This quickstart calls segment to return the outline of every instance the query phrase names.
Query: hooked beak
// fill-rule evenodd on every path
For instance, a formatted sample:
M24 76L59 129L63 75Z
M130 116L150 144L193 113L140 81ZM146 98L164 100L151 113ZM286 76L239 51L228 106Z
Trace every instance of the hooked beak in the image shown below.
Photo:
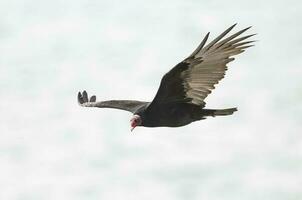
M134 120L132 119L130 120L131 126L131 132L134 130L137 125L136 124Z
M134 115L132 119L130 120L131 128L131 133L135 128L135 127L140 125L141 123L141 119L139 115Z

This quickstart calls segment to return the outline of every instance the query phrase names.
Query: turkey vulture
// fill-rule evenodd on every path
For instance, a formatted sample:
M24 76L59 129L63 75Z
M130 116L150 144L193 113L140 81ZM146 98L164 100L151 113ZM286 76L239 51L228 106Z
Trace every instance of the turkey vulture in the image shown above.
M235 23L212 41L206 45L209 34L208 32L202 41L192 54L174 67L167 73L163 76L158 90L152 102L137 101L129 100L113 100L96 102L96 95L89 98L86 91L78 92L78 102L81 106L88 107L111 108L125 110L134 114L130 121L131 125L131 132L136 126L153 127L178 127L186 125L192 122L204 119L209 116L213 117L217 116L232 115L238 108L218 109L205 109L205 103L204 99L210 94L214 87L224 76L227 69L227 64L234 60L233 56L242 53L247 48L252 46L253 41L245 41L255 34L238 37L251 27L246 28L232 35L225 37L236 25Z

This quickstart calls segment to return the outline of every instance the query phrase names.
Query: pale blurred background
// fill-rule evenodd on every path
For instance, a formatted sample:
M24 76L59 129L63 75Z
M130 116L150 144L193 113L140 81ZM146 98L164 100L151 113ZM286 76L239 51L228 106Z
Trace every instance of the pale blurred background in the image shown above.
M259 0L251 1L154 0L150 1L60 0L45 1L33 0L0 0L0 200L7 200L205 200L302 200L302 68L301 63L302 41L302 1L263 1ZM235 31L253 25L247 34L258 33L256 46L249 49L230 64L226 77L207 99L207 107L212 108L238 107L239 111L232 116L212 118L180 128L137 128L132 135L129 122L131 114L123 111L104 109L87 109L78 106L76 99L77 91L86 89L89 94L96 94L98 99L128 99L151 100L158 88L161 76L193 51L207 32L211 30L211 39L236 22Z

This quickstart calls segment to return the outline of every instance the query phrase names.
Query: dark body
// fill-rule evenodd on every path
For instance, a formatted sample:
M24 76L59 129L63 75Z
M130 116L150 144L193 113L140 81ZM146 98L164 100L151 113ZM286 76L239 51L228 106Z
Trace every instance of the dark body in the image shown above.
M205 99L211 92L219 81L224 78L228 63L234 60L233 56L244 52L250 45L253 41L247 41L245 40L255 34L239 37L237 37L250 28L250 26L227 37L225 37L235 26L236 24L226 30L213 40L206 45L210 33L206 35L200 44L191 55L179 63L163 76L158 90L152 102L147 102L128 100L118 100L102 101L96 102L96 96L89 98L86 91L78 93L78 101L81 106L88 107L111 108L126 110L134 114L131 127L139 126L152 127L178 127L186 125L196 121L204 119L209 116L213 117L233 114L237 110L236 108L222 109L205 109Z
M203 119L209 112L203 110L200 106L184 103L167 103L149 107L143 107L134 113L140 115L142 119L142 126L149 127L178 127L183 126L195 121Z

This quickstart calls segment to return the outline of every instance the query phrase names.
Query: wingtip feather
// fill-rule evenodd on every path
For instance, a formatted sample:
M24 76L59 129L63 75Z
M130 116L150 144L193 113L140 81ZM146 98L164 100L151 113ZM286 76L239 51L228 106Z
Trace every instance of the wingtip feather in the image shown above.
M83 100L83 98L81 92L78 92L78 99L77 97L78 102L80 105L84 103Z
M235 22L237 23L234 24L229 28L233 28L239 23Z
M96 102L96 96L94 95L90 97L90 102Z

